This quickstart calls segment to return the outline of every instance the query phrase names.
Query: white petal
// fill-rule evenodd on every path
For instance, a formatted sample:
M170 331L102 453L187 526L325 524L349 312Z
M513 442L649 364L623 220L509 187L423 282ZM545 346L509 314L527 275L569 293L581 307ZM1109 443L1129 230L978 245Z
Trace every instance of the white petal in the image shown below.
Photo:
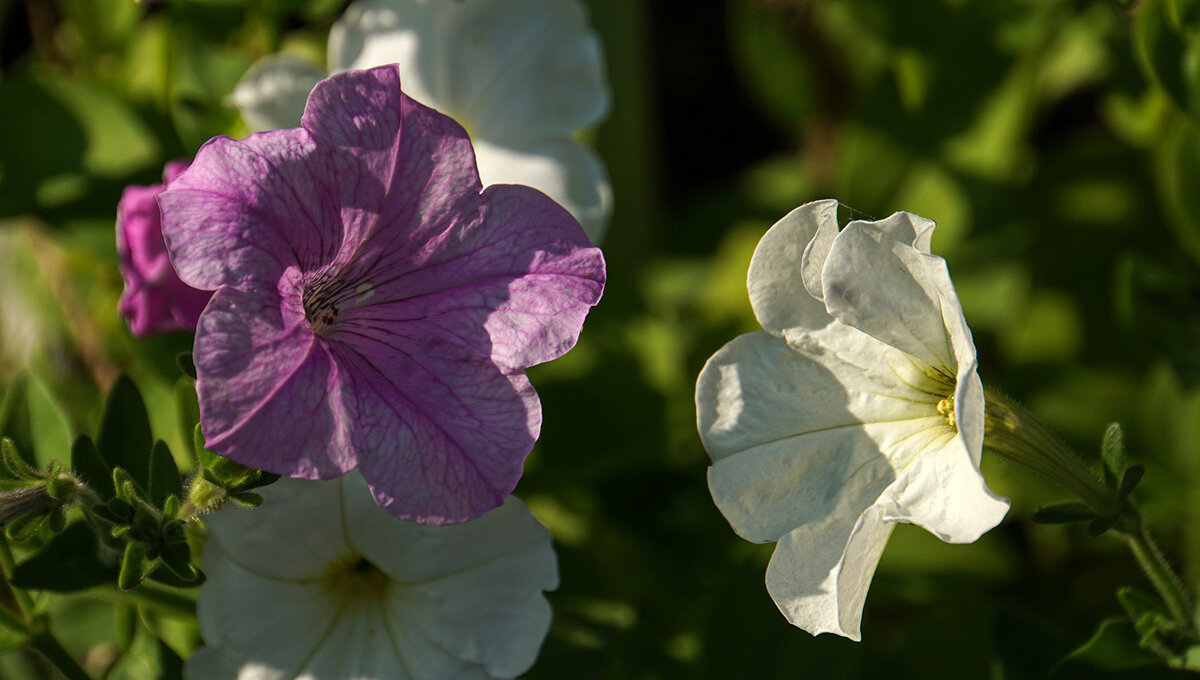
M820 267L837 231L837 202L832 199L808 203L795 209L770 228L757 245L749 267L747 279L750 302L763 329L777 335L789 328L798 327L814 330L824 327L832 320L820 299L819 275ZM805 286L817 292L812 295L805 295Z
M960 435L946 445L929 448L916 456L908 467L898 473L896 481L883 493L892 502L884 518L890 521L903 521L921 526L945 541L953 543L970 543L1000 523L1009 508L1008 501L995 495L986 485L976 463L969 454Z
M223 559L231 560L250 572L281 581L300 581L320 577L331 562L351 551L344 537L340 513L332 510L340 505L340 487L335 484L283 478L259 491L265 500L261 506L252 510L231 503L205 520L209 527L209 544L205 553L219 552Z
M445 112L446 101L440 101L435 90L439 75L437 60L447 48L439 36L445 32L437 18L448 16L436 10L435 4L409 0L361 0L351 4L331 28L328 45L328 60L331 73L397 63L404 92L422 103ZM452 6L448 3L441 3L440 11Z
M239 567L219 553L205 550L205 567L208 578L198 595L197 618L206 643L245 663L254 663L271 668L294 672L314 650L321 646L329 631L340 625L337 605L322 593L319 587L311 583L287 582L263 578Z
M355 475L345 478L347 530L355 550L396 580L400 589L387 607L394 631L407 631L395 637L403 655L421 658L435 653L428 646L453 659L486 666L495 677L515 677L532 666L550 624L551 610L542 592L558 586L557 566L548 532L518 499L510 497L504 505L469 523L432 528L398 520L375 506L363 482ZM414 678L446 676L414 674ZM433 664L437 659L427 659L423 665ZM422 631L416 639L413 629Z
M593 150L572 140L552 141L533 143L518 147L502 146L489 139L475 138L473 142L481 179L484 184L523 184L540 190L568 210L581 224L593 244L600 244L606 232L613 203L611 186L603 165Z
M402 63L401 79L407 93L461 121L475 136L512 141L563 137L599 121L608 110L608 97L600 45L594 33L587 28L581 5L574 0L475 0L452 3L415 0L370 0L355 3L336 25L330 41L330 61L334 70L362 68L395 62Z
M348 602L328 633L314 649L306 650L309 657L301 668L300 675L318 680L338 678L357 679L391 678L404 680L428 677L410 665L393 642L385 613L385 602ZM306 649L291 641L284 641L296 652Z
M781 538L768 567L766 581L768 592L789 622L815 635L829 631L858 641L863 607L872 576L894 525L883 519L881 507L871 506L857 516L835 515L821 523L802 526Z
M236 86L230 99L239 109L248 127L253 131L290 128L299 126L309 92L325 75L320 69L306 61L285 55L271 55L259 60L249 69Z
M936 402L943 397L915 389L931 381L922 365L913 362L909 356L851 328L835 323L820 331L786 341L763 332L747 334L734 339L708 360L697 381L697 412L699 433L714 462L765 443L836 428L860 428L869 423L887 423L936 416Z
M713 499L739 535L758 542L775 540L800 524L817 521L847 503L855 515L873 502L892 479L893 456L903 458L909 455L904 444L915 444L907 435L938 425L949 431L935 410L936 397L913 392L912 384L922 378L906 355L846 326L833 324L816 336L827 344L815 344L803 352L779 338L763 332L744 335L727 344L709 360L697 382L697 413L700 436L714 463L708 475ZM855 363L822 347L839 346Z
M841 322L859 329L932 365L956 371L955 355L943 312L962 312L943 259L928 254L928 244L933 222L908 213L896 213L887 219L875 222L852 221L835 239L822 272L823 296L828 311Z

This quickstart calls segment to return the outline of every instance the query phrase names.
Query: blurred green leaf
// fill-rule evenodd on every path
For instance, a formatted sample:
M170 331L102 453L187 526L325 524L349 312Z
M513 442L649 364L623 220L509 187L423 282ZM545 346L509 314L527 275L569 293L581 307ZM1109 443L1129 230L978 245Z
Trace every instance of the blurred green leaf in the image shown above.
M83 168L94 175L118 178L153 165L162 152L154 136L132 107L116 93L100 84L77 77L44 77L44 82L48 91L70 111L82 126L87 140L83 161Z
M148 416L143 400L135 384L126 376L121 376L113 386L107 398L102 422L96 444L100 456L110 469L123 468L143 491L149 487L150 457L153 443Z
M24 74L0 79L0 129L20 133L0 135L0 216L13 215L36 208L37 189L45 180L81 172L86 142L82 126L68 110L39 83Z
M64 412L50 392L34 374L23 373L12 382L0 405L0 434L11 438L22 455L34 467L44 469L55 460L67 460L71 447L71 431Z
M1160 86L1182 110L1193 115L1200 113L1200 29L1200 4L1193 0L1148 0L1142 4L1135 26L1135 38L1140 63L1152 80Z
M27 589L46 590L57 592L73 592L115 581L117 574L117 566L101 558L96 538L90 526L85 522L76 522L57 535L34 556L18 564L14 570L11 581L14 586Z
M1165 209L1180 245L1195 259L1200 261L1200 191L1196 191L1196 182L1200 175L1200 125L1182 121L1159 145L1156 158L1156 176Z

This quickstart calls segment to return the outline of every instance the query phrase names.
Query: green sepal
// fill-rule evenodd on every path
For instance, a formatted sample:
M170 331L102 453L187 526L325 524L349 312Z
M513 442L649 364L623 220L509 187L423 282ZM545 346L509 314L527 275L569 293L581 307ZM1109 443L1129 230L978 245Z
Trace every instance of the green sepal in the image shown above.
M235 503L244 507L251 508L257 508L263 503L263 497L259 494L252 492L240 492L238 493L230 494L229 499Z
M1095 512L1087 504L1080 502L1068 502L1040 508L1033 513L1032 518L1034 522L1045 524L1061 524L1087 521L1096 517Z
M116 491L116 497L130 503L131 505L136 504L143 494L142 490L136 482L128 470L123 467L115 467L113 470L113 484Z
M178 517L180 509L180 504L178 496L174 495L169 495L163 503L162 510L164 521L174 520Z
M147 545L138 541L131 541L126 544L118 577L118 587L122 590L129 590L138 586L157 565L154 560L150 559L147 554Z
M49 517L50 513L49 509L23 515L12 520L4 529L6 537L12 542L22 542L30 538L37 533Z
M169 542L164 546L161 555L163 564L176 575L185 580L194 580L196 571L192 561L191 549L185 541Z
M116 494L112 481L112 468L103 460L91 438L86 435L80 435L75 441L71 450L71 466L75 474L86 484L103 500L108 500Z
M161 508L168 498L173 495L178 496L182 494L182 485L179 472L174 459L167 446L162 440L158 440L152 450L149 465L149 477L148 498L151 504Z
M61 533L64 529L66 525L66 507L62 504L56 504L50 511L47 523L49 528L52 533L57 534Z
M128 524L133 520L134 514L134 509L132 505L121 498L115 497L102 506L97 506L93 508L94 513L109 521L119 524Z
M1115 488L1125 468L1125 453L1124 434L1120 423L1114 422L1108 426L1104 435L1101 446L1101 456L1103 463L1104 478L1108 486Z
M30 466L20 454L14 441L10 438L4 437L0 442L0 467L9 479L24 481L38 481L45 477L38 470Z
M143 399L134 383L125 375L117 380L108 396L96 445L101 458L111 468L123 467L142 489L149 487L149 463L153 443L148 416Z
M204 583L206 579L205 574L201 571L193 566L191 566L192 575L189 579L181 577L165 565L165 563L161 563L158 567L151 572L148 577L151 580L161 584L176 588L191 588L198 587Z
M115 564L102 558L97 537L87 522L77 522L68 526L53 538L35 555L15 567L10 581L13 586L25 589L47 590L57 592L73 592L112 582L118 572Z
M1087 532L1090 536L1095 537L1102 535L1116 525L1120 518L1120 515L1115 514L1107 516L1097 517L1088 523L1087 528Z
M1145 470L1143 465L1138 464L1125 469L1122 475L1117 497L1118 503L1125 501L1130 494L1143 478Z
M197 380L197 373L192 352L180 352L175 358L177 366L182 373L193 380Z
M206 449L206 441L201 428L201 424L198 422L193 430L193 448L199 465L205 468L211 468L220 458L218 455Z

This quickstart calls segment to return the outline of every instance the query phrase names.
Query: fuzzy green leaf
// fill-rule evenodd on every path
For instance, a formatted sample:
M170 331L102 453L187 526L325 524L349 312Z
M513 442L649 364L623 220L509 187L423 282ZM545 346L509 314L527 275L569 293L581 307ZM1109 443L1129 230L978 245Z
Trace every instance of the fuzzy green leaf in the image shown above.
M73 592L112 582L118 574L116 564L102 558L98 541L90 526L85 522L76 522L57 535L37 554L16 566L10 582L16 587L61 592Z

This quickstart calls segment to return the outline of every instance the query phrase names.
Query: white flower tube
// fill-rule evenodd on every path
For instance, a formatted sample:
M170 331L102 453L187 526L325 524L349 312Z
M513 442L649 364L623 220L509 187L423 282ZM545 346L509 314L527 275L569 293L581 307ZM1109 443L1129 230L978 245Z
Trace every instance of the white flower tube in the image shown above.
M458 526L430 527L400 520L377 507L360 475L353 473L331 481L283 479L261 490L264 504L253 510L229 506L208 519L209 541L203 556L208 579L198 594L198 619L206 644L188 659L184 675L190 680L225 678L240 680L416 680L514 678L533 665L552 616L543 592L557 587L557 568L549 534L516 497L478 519Z
M612 207L611 187L599 155L574 137L581 130L596 126L608 113L610 100L601 46L578 0L357 0L334 25L328 41L329 73L398 63L403 90L413 98L452 117L470 132L483 184L524 184L541 190L570 211L579 220L593 243L601 242ZM235 89L232 98L253 130L297 127L307 94L324 73L306 61L274 54L253 65Z
M1009 505L989 491L979 471L984 429L984 399L973 342L943 259L929 254L934 222L903 212L875 222L854 221L838 232L836 200L802 205L773 226L760 241L749 268L748 285L752 306L764 330L736 338L711 357L699 376L696 395L699 433L712 459L708 481L714 501L739 535L753 542L779 541L765 577L770 595L790 622L812 633L833 632L858 641L863 604L870 581L895 521L917 524L948 542L971 542L1000 522Z

